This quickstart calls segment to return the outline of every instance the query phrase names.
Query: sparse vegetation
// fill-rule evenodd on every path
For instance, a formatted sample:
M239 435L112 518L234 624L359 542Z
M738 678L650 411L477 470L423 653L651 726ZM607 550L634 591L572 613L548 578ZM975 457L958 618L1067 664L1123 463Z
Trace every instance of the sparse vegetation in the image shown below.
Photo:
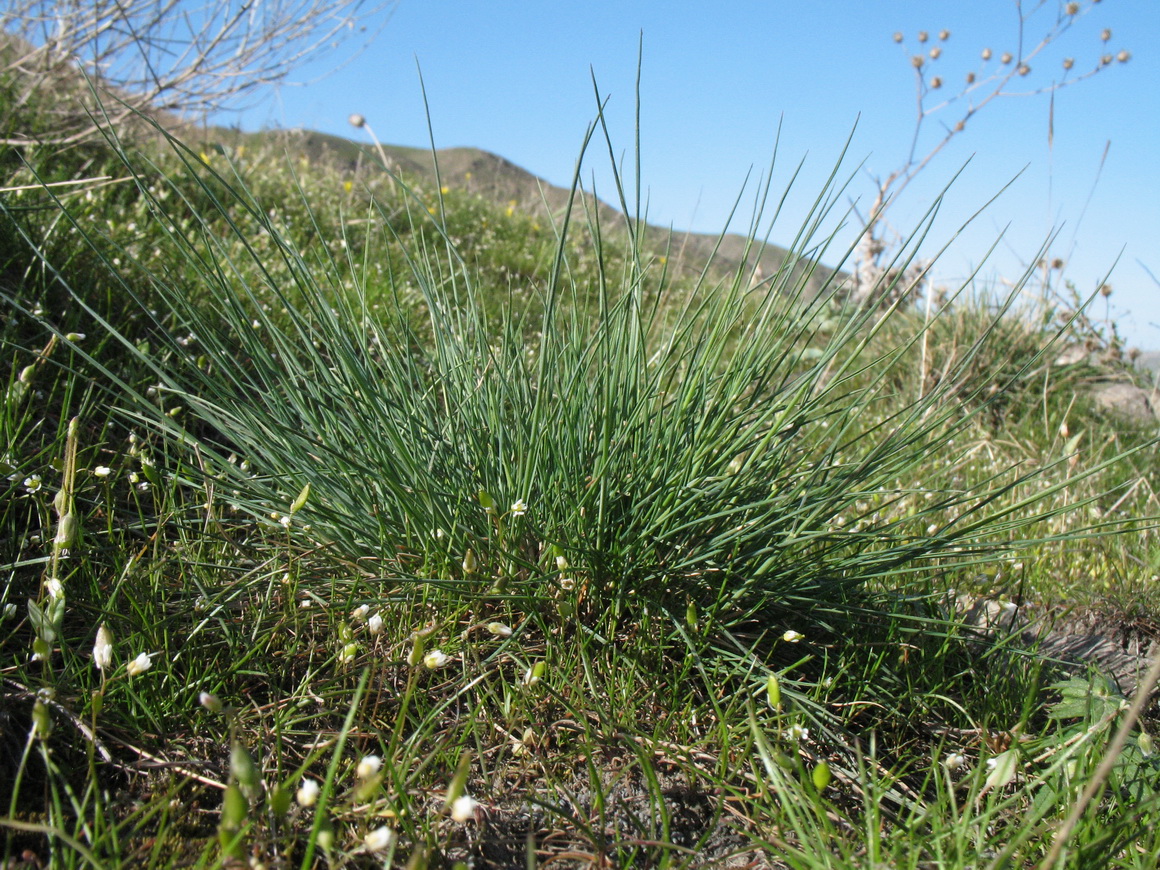
M1054 272L1029 270L1006 303L970 284L929 302L903 283L907 247L881 276L889 308L856 304L840 273L815 266L853 257L811 232L843 192L823 190L814 214L777 217L805 228L780 270L759 276L752 258L685 270L578 195L570 210L536 215L464 188L319 158L286 159L281 144L223 141L220 148L106 128L106 141L69 149L21 145L0 153L0 293L4 298L0 622L0 823L4 860L60 866L523 866L1040 867L1073 812L1054 867L1154 867L1160 851L1153 707L1128 716L1128 689L1082 665L1067 668L1021 648L1021 637L962 623L969 602L1105 623L1127 642L1156 636L1155 430L1095 408L1084 384L1117 359L1057 364L1060 348L1105 339L1043 284Z

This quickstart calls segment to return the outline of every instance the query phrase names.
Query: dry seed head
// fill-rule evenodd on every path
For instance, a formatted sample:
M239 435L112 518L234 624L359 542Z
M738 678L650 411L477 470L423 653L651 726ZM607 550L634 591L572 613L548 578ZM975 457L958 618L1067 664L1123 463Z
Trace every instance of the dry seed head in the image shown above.
M992 52L990 48L984 48L981 53L981 56L984 61L990 60L992 56Z
M361 128L365 126L366 122L365 118L363 115L356 113L352 113L348 118L349 123L356 128Z
M1125 50L1122 50L1117 54L1116 59L1121 63L1126 63L1130 59L1131 55L1129 51Z
M962 119L956 123L954 128L955 132L959 132L965 129L965 123Z
M1070 15L1075 15L1079 13L1080 7L1080 2L1069 2L1066 7L1066 12Z
M941 41L945 41L950 38L951 32L947 29L942 29L939 33L939 38Z
M1002 54L1000 59L1001 63L1005 64L1009 64L1013 59L1012 53L1006 52Z
M1105 66L1111 64L1113 59L1112 55L1106 54L1101 57L1101 65Z
M936 76L931 79L930 84L931 89L937 89L941 87L943 82L941 77Z
M903 34L900 32L895 32L892 38L895 43L901 43L904 38Z
M1030 66L1026 64L1020 64L1017 70L1020 76L1024 76L1028 75L1031 70Z
M1102 284L1099 290L1100 294L1104 297L1108 297L1112 294L1113 290L1112 286L1106 283Z
M922 67L924 63L924 57L920 55L917 55L912 58L912 65L917 69Z
M966 77L967 84L973 84L976 80L976 76L974 72L969 72Z
M1104 29L1101 34L1101 40L1105 42L1109 41L1112 35L1112 31L1109 29Z
M1069 70L1073 68L1074 64L1074 59L1069 57L1064 59L1063 63L1063 67L1065 70Z
M933 60L937 60L941 55L942 51L941 47L936 46L931 49L929 53L929 57Z
M929 37L927 31L918 31L917 38L920 43L926 43Z

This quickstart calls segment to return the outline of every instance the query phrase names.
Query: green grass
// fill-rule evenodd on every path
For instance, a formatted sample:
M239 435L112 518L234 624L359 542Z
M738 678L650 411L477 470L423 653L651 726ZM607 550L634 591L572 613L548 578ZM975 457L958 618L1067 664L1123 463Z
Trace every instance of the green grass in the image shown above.
M814 293L813 257L839 262L847 254L817 230L843 199L840 168L807 216L778 214L779 191L760 190L755 225L800 226L784 269L760 281L741 266L728 279L669 272L667 257L577 202L560 220L545 223L474 196L260 155L204 154L177 141L110 137L107 146L69 153L7 152L3 209L4 379L3 690L0 807L6 861L27 850L54 866L382 866L698 866L748 860L793 867L1037 866L1125 717L1120 695L1083 670L1073 679L1013 644L985 641L953 620L956 594L986 595L1155 620L1154 435L1097 413L1083 395L1088 369L1054 367L1049 343L1093 338L1048 299L1031 311L1016 303L1044 289L1028 273L1007 304L968 284L933 313L907 295L888 312L850 308L834 279ZM1133 729L1105 790L1080 818L1059 866L1154 867L1158 771L1144 722ZM94 647L103 626L110 662L96 669ZM49 182L104 177L72 189Z

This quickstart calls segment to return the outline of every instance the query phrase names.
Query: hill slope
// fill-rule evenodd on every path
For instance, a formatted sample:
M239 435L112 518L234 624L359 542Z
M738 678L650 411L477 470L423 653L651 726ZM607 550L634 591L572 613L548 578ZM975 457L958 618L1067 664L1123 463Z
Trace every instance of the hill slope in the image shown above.
M520 212L539 217L559 218L565 211L571 194L568 189L553 185L500 156L478 148L458 147L435 150L433 162L431 150L384 144L383 150L393 170L410 181L427 187L436 185L436 161L440 184L474 194L497 204L507 205ZM678 231L655 225L645 226L646 247L658 253L668 252L671 266L683 271L700 272L711 260L710 275L716 279L737 269L745 258L751 266L756 256L760 276L769 277L778 271L789 251L776 245L751 245L744 235L733 233L718 235ZM380 162L376 152L345 138L307 130L277 130L252 133L213 127L204 134L206 142L221 146L266 143L273 139L290 155L304 155L313 160L333 162L355 174ZM614 231L626 226L623 212L587 193L583 195L587 208L597 208L603 228ZM817 292L835 270L819 264L807 285L810 294Z

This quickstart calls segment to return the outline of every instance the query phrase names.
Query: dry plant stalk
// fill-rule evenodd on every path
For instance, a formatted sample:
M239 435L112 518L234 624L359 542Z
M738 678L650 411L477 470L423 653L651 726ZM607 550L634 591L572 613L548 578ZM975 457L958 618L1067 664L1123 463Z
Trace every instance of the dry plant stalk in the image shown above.
M1115 63L1126 63L1132 55L1125 48L1114 52L1107 49L1113 33L1107 29L1102 30L1096 63L1078 74L1074 57L1063 58L1061 76L1041 85L1019 86L1033 73L1033 65L1051 45L1070 31L1076 22L1101 1L1038 0L1031 4L1015 0L1016 26L1012 49L996 53L989 47L982 48L975 66L965 74L957 94L939 100L948 79L935 71L945 63L951 32L945 29L937 32L920 31L916 34L917 48L908 47L904 33L896 32L892 39L904 48L915 77L916 118L908 152L903 164L886 176L871 176L876 193L865 221L866 228L855 249L850 298L858 302L888 306L912 289L921 289L930 263L914 260L900 276L889 266L897 250L900 235L890 228L885 216L892 203L918 174L960 133L980 110L999 98L1047 95L1093 77ZM1035 45L1028 45L1026 32L1034 17L1050 4L1058 6L1054 21ZM942 134L924 153L922 149L923 133L932 118L957 114L954 120L942 122Z

